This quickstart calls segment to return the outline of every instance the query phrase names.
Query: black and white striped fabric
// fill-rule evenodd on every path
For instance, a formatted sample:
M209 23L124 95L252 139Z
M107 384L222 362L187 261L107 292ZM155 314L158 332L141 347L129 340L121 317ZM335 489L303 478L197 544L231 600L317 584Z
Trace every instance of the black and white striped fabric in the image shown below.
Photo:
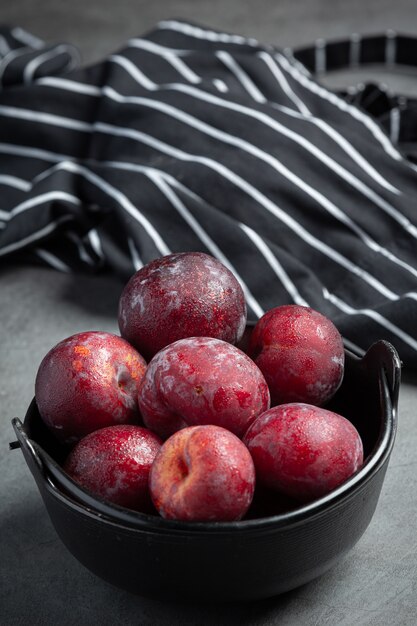
M391 140L405 139L398 114L382 111L396 128L390 137L381 125L362 108L323 87L306 68L322 70L330 67L329 49L319 41L313 51L300 51L298 60L292 53L250 39L175 21L163 21L146 37L131 39L124 48L92 67L74 70L79 58L72 45L47 46L19 28L0 31L0 255L3 260L42 262L64 272L112 270L125 279L150 259L175 251L200 250L216 256L241 279L252 320L273 306L289 302L312 306L333 319L351 347L367 348L372 342L385 337L397 347L406 366L417 367L417 168ZM341 62L360 63L365 48L353 37ZM399 59L390 34L382 48L391 63Z
M354 32L348 40L327 42L322 39L316 40L315 45L289 52L316 76L328 72L346 69L352 70L361 66L380 65L391 71L397 66L417 68L417 38L401 35L391 30L384 34L364 37ZM392 93L386 84L368 84L360 83L356 85L350 85L346 92L338 92L345 99L365 109L385 128L392 142L399 146L408 159L417 162L417 100L404 95Z

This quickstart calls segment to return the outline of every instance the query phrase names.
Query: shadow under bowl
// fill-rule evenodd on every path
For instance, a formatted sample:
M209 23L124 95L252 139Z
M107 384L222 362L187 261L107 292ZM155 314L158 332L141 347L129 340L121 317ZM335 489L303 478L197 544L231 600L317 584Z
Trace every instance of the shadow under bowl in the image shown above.
M320 499L281 514L235 522L215 523L194 523L165 520L156 516L142 514L110 504L89 494L67 476L61 466L65 452L55 441L42 422L35 401L31 403L23 424L17 417L12 421L19 442L11 447L19 446L33 475L57 533L70 552L86 567L103 579L133 593L152 597L196 601L247 601L274 596L304 584L328 570L354 546L369 525L377 504L395 438L400 377L400 362L394 347L386 341L378 341L361 358L346 350L345 376L341 386L331 403L326 407L348 417L359 431L364 444L365 462L359 471L339 487Z

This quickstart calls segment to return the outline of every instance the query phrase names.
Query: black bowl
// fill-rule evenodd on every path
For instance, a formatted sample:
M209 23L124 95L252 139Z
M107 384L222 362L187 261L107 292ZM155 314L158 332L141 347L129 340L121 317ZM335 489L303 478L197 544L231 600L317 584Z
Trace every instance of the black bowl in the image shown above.
M346 350L345 380L328 408L337 411L352 421L362 437L365 453L365 463L359 471L341 486L320 499L282 514L236 522L218 523L189 523L166 520L156 516L141 514L105 502L88 494L67 476L60 465L65 453L56 443L43 425L35 401L30 404L23 425L17 417L12 422L19 442L11 447L20 446L36 482L56 531L71 553L90 570L105 580L132 592L153 597L210 601L252 600L273 596L297 587L319 576L332 566L358 541L370 522L376 507L395 438L400 374L400 363L396 351L388 342L379 341L361 358Z

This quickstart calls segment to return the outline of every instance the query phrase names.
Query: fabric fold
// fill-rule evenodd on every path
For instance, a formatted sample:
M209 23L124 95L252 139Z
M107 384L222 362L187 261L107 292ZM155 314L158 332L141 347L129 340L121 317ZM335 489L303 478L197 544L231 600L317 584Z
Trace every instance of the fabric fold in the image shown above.
M0 30L0 262L13 258L48 265L59 271L113 271L125 280L137 269L155 257L175 251L200 250L214 255L234 272L244 288L250 317L255 320L271 307L290 302L311 306L334 320L350 345L364 349L382 337L393 342L406 365L417 368L417 271L416 168L365 108L382 117L392 102L367 90L358 107L349 94L339 95L325 88L291 52L247 38L169 19L144 36L129 40L123 48L91 67L73 69L79 58L70 44L47 45L18 28ZM304 58L326 66L322 50ZM354 59L353 50L342 50L344 57Z

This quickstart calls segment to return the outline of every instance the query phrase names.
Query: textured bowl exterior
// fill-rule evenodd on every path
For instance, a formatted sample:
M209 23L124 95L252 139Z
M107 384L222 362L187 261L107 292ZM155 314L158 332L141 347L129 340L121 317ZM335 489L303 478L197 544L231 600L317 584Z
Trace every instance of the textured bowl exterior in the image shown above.
M316 516L308 518L301 523L261 529L255 526L245 530L234 529L228 532L164 533L126 527L88 514L76 505L70 505L48 484L42 484L41 493L53 524L63 543L80 562L101 578L131 592L153 597L209 601L233 601L261 599L279 594L304 584L325 572L355 544L368 526L377 504L388 461L352 496L330 510L326 509Z
M394 348L385 342L377 342L362 359L347 353L345 379L334 401L329 407L350 418L360 432L365 447L365 465L352 478L324 498L285 514L239 522L187 524L139 514L95 500L69 481L60 467L59 453L52 460L53 444L43 429L35 402L29 408L23 425L14 424L20 446L35 479L53 524L62 541L76 558L99 577L131 592L154 597L209 601L236 601L260 599L276 595L297 587L319 576L335 564L361 537L371 520L377 504L395 438L399 377L399 361Z

